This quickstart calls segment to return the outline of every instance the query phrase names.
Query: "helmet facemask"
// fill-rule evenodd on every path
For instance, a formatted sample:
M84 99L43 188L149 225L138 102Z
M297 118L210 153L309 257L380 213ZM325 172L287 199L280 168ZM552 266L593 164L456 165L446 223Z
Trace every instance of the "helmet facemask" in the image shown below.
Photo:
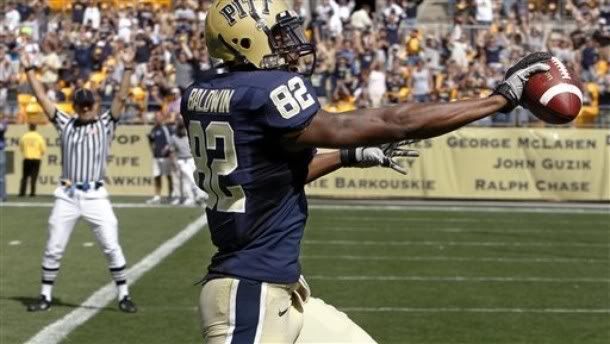
M307 75L311 75L313 72L316 58L314 46L306 41L303 31L303 19L294 14L291 10L277 14L276 20L276 24L269 28L264 29L268 37L272 53L263 57L261 64L261 68L266 69L273 69L286 68L292 71Z

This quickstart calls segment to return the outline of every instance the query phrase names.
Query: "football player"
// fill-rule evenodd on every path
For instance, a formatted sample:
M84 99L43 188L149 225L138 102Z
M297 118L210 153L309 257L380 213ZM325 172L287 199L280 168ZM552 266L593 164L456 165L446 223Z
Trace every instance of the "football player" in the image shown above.
M391 157L410 153L395 150L395 144L382 151L377 148L359 148L411 139L423 139L441 135L499 111L509 111L520 103L524 85L529 75L549 69L541 62L549 58L548 54L538 53L528 56L509 69L503 82L489 98L440 104L410 103L384 108L357 110L340 114L330 114L321 110L311 84L305 76L315 64L315 48L304 39L302 19L281 0L215 0L206 17L206 42L210 56L222 60L223 64L187 88L182 96L181 112L187 126L192 153L197 166L196 177L198 185L209 194L206 211L212 240L218 251L213 257L204 280L200 298L200 318L205 343L343 343L348 342L367 343L375 341L340 311L311 296L299 265L300 245L307 217L307 203L304 190L305 184L342 167L364 167L380 165L398 168ZM316 147L339 148L336 152L316 154Z

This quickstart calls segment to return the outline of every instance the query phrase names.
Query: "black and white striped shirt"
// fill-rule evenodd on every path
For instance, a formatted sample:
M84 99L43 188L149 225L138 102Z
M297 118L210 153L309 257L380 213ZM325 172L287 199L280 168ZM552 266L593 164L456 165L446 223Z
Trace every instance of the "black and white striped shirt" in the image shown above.
M117 122L111 115L109 111L105 112L96 121L85 123L79 123L76 116L71 116L57 109L53 121L59 133L61 141L62 163L62 179L67 179L74 183L79 183L100 181L104 180L110 145L113 137Z

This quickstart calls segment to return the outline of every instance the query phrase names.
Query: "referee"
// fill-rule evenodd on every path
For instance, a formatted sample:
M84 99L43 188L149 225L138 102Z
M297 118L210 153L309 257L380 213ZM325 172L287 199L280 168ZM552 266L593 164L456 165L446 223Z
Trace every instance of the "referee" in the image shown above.
M100 114L93 91L82 88L74 91L73 102L76 116L69 115L59 110L53 102L49 100L41 83L37 78L29 57L26 52L21 52L21 62L34 93L50 121L55 125L61 139L62 167L61 183L54 192L55 202L48 223L48 231L49 235L42 261L42 283L40 299L28 306L28 311L47 311L51 305L53 285L60 269L60 262L72 231L78 219L82 217L88 222L107 260L110 273L116 284L119 309L124 312L133 313L138 310L129 295L125 271L126 261L118 241L118 221L112 209L104 183L106 172L106 162L116 125L123 110L133 67L134 52L128 49L121 53L120 59L124 67L120 88L112 103L110 111Z

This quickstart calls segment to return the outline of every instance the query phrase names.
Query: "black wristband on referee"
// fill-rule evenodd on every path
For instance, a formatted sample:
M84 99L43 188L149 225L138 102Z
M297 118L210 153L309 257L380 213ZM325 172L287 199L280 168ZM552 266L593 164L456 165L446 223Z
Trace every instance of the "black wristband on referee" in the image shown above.
M344 166L352 166L357 162L356 159L356 149L352 148L353 149L342 149L340 152L340 156L341 164Z

